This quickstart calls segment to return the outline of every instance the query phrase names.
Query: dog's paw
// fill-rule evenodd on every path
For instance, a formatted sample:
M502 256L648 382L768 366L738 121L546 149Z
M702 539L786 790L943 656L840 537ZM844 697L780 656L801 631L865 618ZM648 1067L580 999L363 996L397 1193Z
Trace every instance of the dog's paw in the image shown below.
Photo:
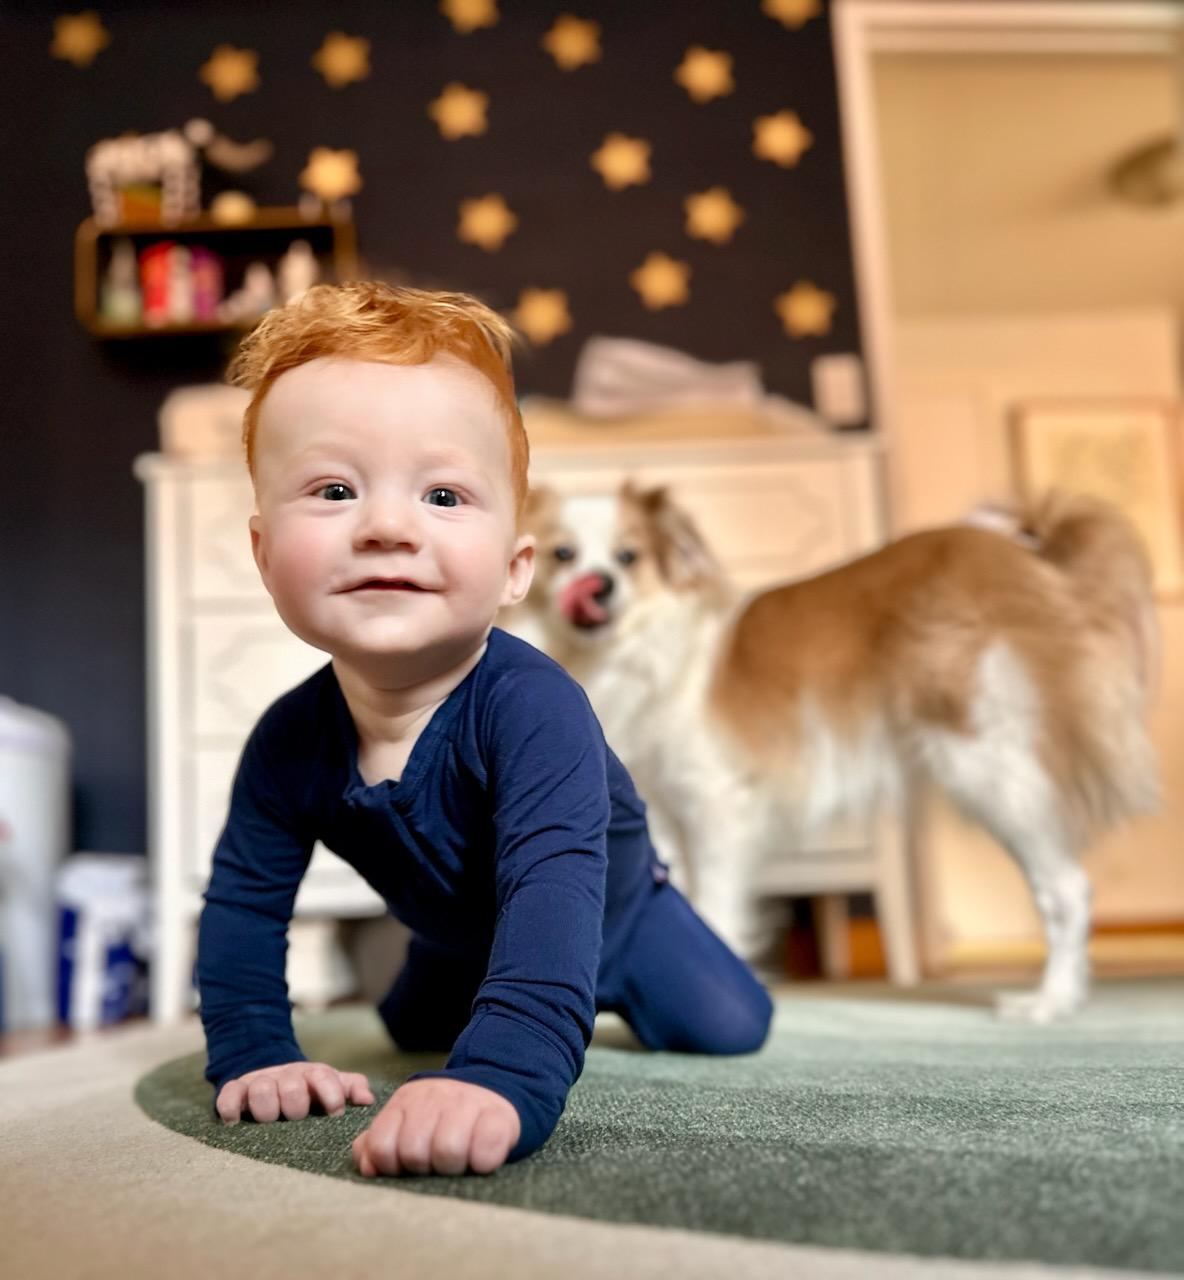
M1085 1001L1085 993L1069 992L1049 992L1038 990L1033 992L1006 993L996 997L995 1010L998 1016L1006 1019L1040 1025L1067 1018L1079 1010Z

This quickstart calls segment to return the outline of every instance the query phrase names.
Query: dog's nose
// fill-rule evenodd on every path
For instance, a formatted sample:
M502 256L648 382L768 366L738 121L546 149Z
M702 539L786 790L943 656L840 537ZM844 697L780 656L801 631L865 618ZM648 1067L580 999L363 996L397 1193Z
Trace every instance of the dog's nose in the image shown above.
M594 599L598 602L602 604L610 598L615 588L615 580L609 573L601 573L601 579L602 585L594 594Z

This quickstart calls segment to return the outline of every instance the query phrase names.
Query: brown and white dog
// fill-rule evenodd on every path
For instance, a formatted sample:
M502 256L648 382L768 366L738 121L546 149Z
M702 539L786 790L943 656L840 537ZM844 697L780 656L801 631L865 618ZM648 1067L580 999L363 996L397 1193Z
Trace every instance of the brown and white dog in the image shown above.
M527 601L498 620L563 663L587 690L611 745L630 770L650 812L660 850L683 858L679 883L720 934L751 959L764 941L751 885L762 858L844 816L868 816L880 806L902 801L917 782L932 781L1015 858L1031 886L1047 935L1047 960L1039 989L1000 1002L1004 1011L1042 1021L1072 1012L1087 998L1091 888L1078 856L1102 830L1158 803L1157 763L1143 720L1157 662L1157 632L1146 551L1124 516L1101 502L1056 493L1018 517L1016 537L967 525L919 532L819 576L745 596L732 587L688 516L660 489L642 493L626 484L610 512L595 501L533 491L523 527L537 536L536 578Z

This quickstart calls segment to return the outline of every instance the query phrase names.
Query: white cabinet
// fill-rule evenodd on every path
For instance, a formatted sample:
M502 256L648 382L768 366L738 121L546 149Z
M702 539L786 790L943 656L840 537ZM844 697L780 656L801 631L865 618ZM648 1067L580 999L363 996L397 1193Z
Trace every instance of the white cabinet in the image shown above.
M250 482L238 458L199 462L143 454L134 467L146 490L150 844L158 943L152 977L152 1014L161 1021L174 1018L188 1005L196 921L213 848L225 818L233 771L246 736L266 705L329 660L287 632L262 586L251 555L247 521L254 507ZM670 485L672 495L689 509L728 570L746 587L805 575L880 545L883 535L878 444L863 438L805 436L775 431L713 439L667 439L623 444L620 432L548 442L545 423L535 429L528 411L533 481L608 502L623 478ZM876 888L883 873L884 855L866 830L840 833L823 844L843 852L804 851L790 865L769 867L769 892L827 892ZM347 865L319 845L296 901L297 917L381 915L385 904Z
M330 660L327 655L304 644L285 629L262 585L252 558L247 523L254 506L250 482L238 459L196 462L146 454L137 459L134 470L145 486L148 644L149 854L152 871L156 944L151 973L151 1011L157 1021L172 1021L193 1004L190 983L198 915L214 846L225 821L231 782L244 741L259 715L274 699ZM347 865L319 844L296 899L297 918L378 915L387 909L379 896Z

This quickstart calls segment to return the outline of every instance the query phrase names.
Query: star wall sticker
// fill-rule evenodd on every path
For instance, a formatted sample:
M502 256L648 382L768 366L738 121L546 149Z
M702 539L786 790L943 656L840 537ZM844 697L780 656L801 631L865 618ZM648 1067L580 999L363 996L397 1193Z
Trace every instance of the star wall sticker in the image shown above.
M701 46L693 46L687 50L681 63L674 73L674 78L697 103L705 103L717 97L725 96L733 92L735 87L732 71L733 57L726 52L709 50Z
M737 227L746 217L745 211L734 201L726 187L716 186L707 191L689 196L684 202L686 213L686 231L689 236L722 244L730 242Z
M513 314L514 324L537 345L545 345L561 334L570 331L573 323L569 311L566 291L559 289L528 288L521 291L518 304Z
M518 226L518 218L507 206L502 196L498 194L489 194L478 199L463 200L460 204L460 221L457 234L462 241L480 246L490 253L501 248L505 240Z
M599 42L601 30L600 24L565 14L558 18L539 44L550 54L559 68L565 71L573 71L586 64L600 60L602 53Z
M795 338L826 335L831 331L833 313L837 306L837 301L833 294L820 290L809 281L798 281L792 289L775 298L774 309L779 315L787 335Z
M363 182L358 172L358 156L353 150L336 150L324 147L316 147L309 155L307 166L299 175L300 184L324 201L330 203L356 193L362 188Z
M606 185L613 190L620 190L630 185L639 185L650 180L651 174L649 163L651 145L642 139L630 138L623 134L615 132L606 136L602 145L590 158L591 166L600 173Z
M648 309L655 310L687 302L689 298L688 284L691 272L690 265L660 252L650 252L642 266L630 273L629 281Z
M769 160L783 167L792 167L797 164L803 152L813 144L813 135L802 124L795 112L783 110L773 115L758 118L753 124L754 140L752 149L757 158Z
M478 28L495 26L500 19L496 0L441 0L439 7L440 12L449 19L455 31L461 34L469 34Z
M779 21L788 28L795 30L799 29L810 19L820 15L822 9L821 0L762 0L762 10L766 15Z
M84 68L90 65L101 50L110 43L110 34L103 26L97 11L88 10L80 13L60 16L54 19L54 35L50 47L51 56L72 62L76 67Z
M240 49L228 44L223 44L216 47L208 61L200 69L199 78L206 83L219 101L226 102L258 88L260 83L257 68L259 57L256 52L246 49Z
M325 37L320 48L311 60L312 66L319 72L331 88L341 88L369 77L371 73L369 58L371 43L369 39L362 37L351 37L340 31L334 31Z
M484 92L470 89L457 81L447 85L439 97L429 104L426 112L436 123L440 133L445 139L455 140L465 136L483 135L488 129L486 115L490 97Z

